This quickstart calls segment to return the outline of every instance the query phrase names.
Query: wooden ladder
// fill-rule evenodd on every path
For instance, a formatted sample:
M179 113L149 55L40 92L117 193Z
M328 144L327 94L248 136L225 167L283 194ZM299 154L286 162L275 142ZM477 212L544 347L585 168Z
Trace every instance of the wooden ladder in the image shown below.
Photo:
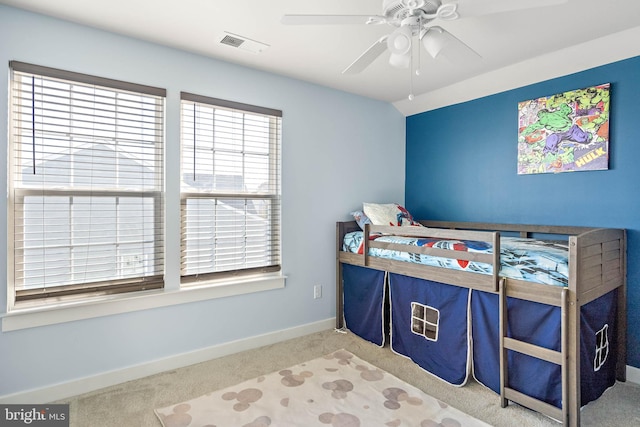
M568 294L567 289L562 289L560 306L561 310L561 350L557 351L512 338L507 336L508 326L508 319L507 300L508 288L507 279L502 278L499 283L500 361L500 393L501 407L507 407L509 400L560 421L564 426L569 425L569 405L567 349L568 345L567 338L567 314ZM509 386L508 365L508 351L514 351L561 366L562 386L562 408L558 408L541 400L522 393Z

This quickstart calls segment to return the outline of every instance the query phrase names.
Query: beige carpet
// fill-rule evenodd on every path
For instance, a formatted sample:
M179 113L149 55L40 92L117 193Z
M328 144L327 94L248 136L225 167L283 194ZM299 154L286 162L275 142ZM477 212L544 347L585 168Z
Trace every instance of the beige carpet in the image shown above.
M490 426L444 403L384 371L362 360L346 350L342 349L328 355L309 361L180 403L155 410L164 427L237 427L298 426L327 425L333 427L488 427Z
M462 387L454 387L426 373L410 360L395 354L387 347L380 348L350 333L339 333L330 330L238 353L183 368L165 372L65 399L58 403L70 403L70 427L160 427L161 423L153 410L192 399L212 391L229 387L251 379L317 358L343 348L355 355L448 404L472 416L497 427L559 427L560 424L544 416L517 405L501 408L498 395L473 381ZM640 385L631 383L618 383L599 399L583 408L581 415L582 427L640 427Z

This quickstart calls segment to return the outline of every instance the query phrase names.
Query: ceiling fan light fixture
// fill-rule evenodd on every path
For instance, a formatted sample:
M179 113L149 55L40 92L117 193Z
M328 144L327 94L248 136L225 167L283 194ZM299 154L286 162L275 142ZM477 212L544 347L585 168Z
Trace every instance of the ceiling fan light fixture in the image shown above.
M411 56L410 54L403 54L405 55L396 54L392 53L389 59L389 64L397 68L407 68L410 66Z
M440 27L434 26L435 27L430 27L422 39L423 46L430 56L435 59L440 53L443 49L451 40L448 36L449 34Z
M401 26L392 33L387 39L387 46L391 54L389 62L392 66L400 68L405 68L409 67L411 57L412 35L412 29L408 26Z
M411 28L407 26L403 26L395 30L387 39L387 46L391 53L401 55L406 54L410 51L412 42L412 32Z

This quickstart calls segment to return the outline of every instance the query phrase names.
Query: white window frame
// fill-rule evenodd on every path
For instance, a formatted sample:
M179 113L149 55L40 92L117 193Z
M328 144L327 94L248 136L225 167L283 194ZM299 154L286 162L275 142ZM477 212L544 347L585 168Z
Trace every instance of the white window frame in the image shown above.
M232 278L268 276L281 270L280 249L280 212L281 186L280 177L281 123L282 111L182 92L181 97L181 165L195 160L196 152L187 152L187 144L191 143L195 148L197 135L195 119L195 109L200 108L213 111L222 110L245 117L256 115L263 116L269 122L268 135L268 190L263 192L241 191L237 190L227 191L209 188L193 190L185 183L186 177L185 168L181 169L181 286L213 285ZM264 256L268 259L258 266L218 267L215 258L216 246L208 248L212 254L210 261L214 266L205 266L206 271L188 272L189 261L188 257L191 253L187 250L188 244L187 203L198 200L210 201L216 204L227 201L237 201L246 203L253 200L263 200L269 205L267 230L268 238ZM243 136L234 149L245 143L243 122ZM192 122L186 123L185 115L193 114ZM210 129L213 133L215 142L215 133L218 128L213 124ZM239 218L248 217L248 213L238 215ZM199 166L193 165L193 171L199 171ZM186 141L187 133L192 141ZM241 153L246 154L244 148L240 148ZM234 263L243 264L237 258ZM212 173L213 180L215 176L215 169ZM244 229L248 234L248 225ZM214 141L213 146L215 151L216 144ZM212 235L212 240L217 237ZM244 174L239 178L245 178ZM242 248L239 252L245 252Z
M200 286L181 286L179 266L180 251L175 249L179 241L179 233L172 231L180 227L180 217L173 214L179 211L165 207L163 211L165 232L165 277L163 289L107 295L83 295L61 301L46 301L42 304L16 308L13 303L14 299L13 279L7 268L7 312L0 315L3 332L43 326L156 308L285 288L286 278L281 271L244 276L229 276L208 284L202 282ZM170 160L178 157L179 148L165 146L167 152L165 158L164 172L165 179L179 179L179 162ZM180 201L180 189L170 184L165 195L167 201ZM104 79L124 86L128 90L134 90L138 85ZM64 78L70 72L47 68L48 72L59 73L58 77ZM8 235L8 254L13 253L13 239ZM12 207L8 206L8 223L12 224ZM90 78L93 82L94 77L71 73L81 79ZM44 67L18 63L38 70Z
M163 288L164 279L164 211L163 202L165 90L15 61L11 61L10 128L8 170L8 310L56 305L62 302L76 302L98 296ZM143 210L150 216L151 228L135 236L126 233L139 228L125 223L129 201L147 205ZM99 214L103 202L108 202L110 218L114 220L102 229L91 226L91 221L101 221L76 214L80 213ZM148 258L149 265L126 266L130 257L124 248L140 246L136 256ZM24 207L31 209L36 205L24 203L28 198L41 198L40 220L34 223L33 216ZM48 250L68 252L67 258L57 266L44 255ZM65 207L56 220L47 201L59 200L57 207ZM26 254L30 247L41 247L42 259ZM94 251L91 247L107 247L109 259ZM81 269L87 272L79 276L78 261L80 255L86 260ZM40 277L30 273L27 261L43 270L35 270ZM33 169L33 175L23 173L27 166ZM55 168L44 166L50 162L57 162ZM30 93L22 92L26 88L32 87ZM106 258L110 264L100 265ZM81 247L83 254L76 254ZM130 170L120 169L126 165Z

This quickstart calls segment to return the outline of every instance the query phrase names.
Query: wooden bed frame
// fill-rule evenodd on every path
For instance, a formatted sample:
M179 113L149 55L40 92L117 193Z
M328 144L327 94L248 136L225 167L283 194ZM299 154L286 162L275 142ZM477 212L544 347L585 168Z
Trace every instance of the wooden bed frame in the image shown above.
M365 229L363 255L342 251L345 233L361 230L355 221L337 222L336 233L337 268L336 273L336 328L343 328L343 303L342 264L350 264L498 294L500 302L500 401L503 408L510 400L551 417L569 426L576 427L580 426L580 307L617 288L617 343L616 380L626 381L626 230L565 226L549 226L435 221L418 221L426 227L403 227L400 234L399 227L367 225ZM530 237L534 235L559 235L568 237L569 251L569 278L567 287L545 285L499 277L500 233ZM554 306L561 307L561 351L551 350L507 337L507 296ZM509 387L506 362L509 349L561 365L562 379L562 409L521 393ZM368 256L369 248L382 248L417 254L426 254L461 260L471 260L493 265L493 275L454 270ZM493 254L477 254L466 252L370 241L370 233L399 234L406 236L483 241L493 244Z

